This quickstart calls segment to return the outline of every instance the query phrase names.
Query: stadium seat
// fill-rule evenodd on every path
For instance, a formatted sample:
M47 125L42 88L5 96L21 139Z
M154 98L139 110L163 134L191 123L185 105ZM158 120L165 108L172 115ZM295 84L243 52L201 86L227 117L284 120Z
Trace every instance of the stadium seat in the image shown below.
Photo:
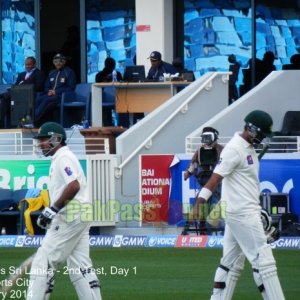
M19 205L20 200L24 199L26 194L28 190L24 189L13 191L9 189L0 189L0 229L5 228L6 234L14 235L19 233L21 231L22 221L21 214L18 208L18 203Z
M73 125L81 122L83 118L90 121L90 113L91 91L91 84L87 83L81 83L77 84L74 92L66 92L62 94L60 106L60 124L64 127L69 127ZM69 118L67 121L66 115L69 111ZM79 113L77 110L77 115L74 111L74 109L79 109Z
M300 136L300 111L287 111L284 116L284 117L281 130L274 133L275 135L280 136Z

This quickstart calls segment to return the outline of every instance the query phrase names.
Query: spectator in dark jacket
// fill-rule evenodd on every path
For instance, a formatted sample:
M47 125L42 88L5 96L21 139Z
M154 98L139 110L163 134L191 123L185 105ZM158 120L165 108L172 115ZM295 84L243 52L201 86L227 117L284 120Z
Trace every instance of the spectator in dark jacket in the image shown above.
M45 121L49 121L53 118L51 113L57 106L61 100L62 93L70 91L74 91L76 86L76 76L73 70L69 67L65 66L66 60L65 56L61 54L56 54L53 59L53 63L56 69L50 72L45 83L44 89L44 93L36 99L35 114L35 126L40 127Z
M25 60L25 71L18 74L18 76L15 85L28 84L33 84L35 92L39 92L43 91L45 79L46 78L44 72L40 70L36 67L36 59L33 57L27 57Z
M13 86L24 85L34 85L34 92L42 92L44 87L45 78L45 73L36 67L36 59L33 57L27 57L25 60L25 71L18 74L17 79ZM10 127L11 101L11 93L9 88L6 92L0 95L1 108L0 121L0 127L8 128Z
M150 67L147 77L148 80L164 81L164 73L170 74L174 74L176 73L176 69L172 65L168 63L163 61L161 57L161 53L157 51L153 51L148 58L151 62L151 69Z

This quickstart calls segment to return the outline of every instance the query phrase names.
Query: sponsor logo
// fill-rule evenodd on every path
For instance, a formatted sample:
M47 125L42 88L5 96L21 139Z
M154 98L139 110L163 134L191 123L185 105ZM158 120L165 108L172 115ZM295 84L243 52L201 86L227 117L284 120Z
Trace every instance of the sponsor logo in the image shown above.
M207 246L210 248L222 248L223 246L223 238L225 237L221 236L209 236L208 239Z
M16 242L15 247L39 247L41 244L44 237L45 236L26 236L22 235L24 236L18 236Z
M0 247L10 247L15 246L16 241L16 237L14 236L0 236Z
M274 250L275 248L278 249L282 248L283 249L300 249L300 238L298 237L283 237L271 244L271 246Z
M199 247L204 248L206 245L207 240L208 236L196 236L180 235L177 240L176 243L176 247Z
M115 238L112 236L91 236L89 242L90 246L105 247L113 246Z
M121 247L122 243L122 241L123 235L116 235L114 239L113 246L114 247Z
M167 236L149 236L147 240L146 245L148 247L174 247L176 243L177 237L176 235L170 235L172 236L165 235Z
M23 247L26 236L22 235L23 236L18 236L17 239L15 246L16 247Z
M119 247L123 246L128 247L141 247L145 246L145 241L146 243L147 237L145 236L130 236L116 235L114 240L113 247Z

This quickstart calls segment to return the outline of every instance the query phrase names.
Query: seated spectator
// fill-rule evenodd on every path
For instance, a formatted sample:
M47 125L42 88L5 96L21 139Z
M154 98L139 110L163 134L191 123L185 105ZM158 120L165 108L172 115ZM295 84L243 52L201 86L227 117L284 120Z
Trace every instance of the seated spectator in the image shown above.
M103 126L113 126L112 117L112 109L114 109L115 101L115 87L105 87L103 90L103 101L107 100L105 97L114 99L109 99L107 102L111 102L111 105L102 107ZM95 77L95 83L104 82L112 82L113 80L112 72L116 69L116 61L111 57L106 57L103 70L97 73ZM129 126L129 115L125 113L121 113L123 114L118 114L118 119L119 123L118 125L128 128ZM117 81L122 81L123 78L121 73L118 71L116 71L117 75Z
M179 73L179 75L180 75L185 72L187 72L187 69L185 69L181 58L179 57L175 58L172 62L172 66L175 68L177 73Z
M105 60L103 70L97 73L95 79L95 81L96 83L101 82L112 82L112 72L115 70L116 66L116 62L113 58L109 57L108 56ZM117 81L122 81L122 75L118 70L117 73Z
M180 78L181 77L184 79L182 80L186 80L185 76L186 77L187 77L186 74L191 74L188 76L192 79L186 81L194 81L195 79L195 77L193 71L187 70L184 66L182 59L179 56L172 61L172 65L175 69L177 74L178 73Z
M297 53L297 54L292 55L290 59L290 64L286 64L282 66L282 70L299 70L300 68L300 54Z
M45 75L43 71L42 71L36 67L36 59L33 57L27 57L25 60L25 71L18 74L17 80L14 85L33 84L35 92L39 92L43 91L45 79ZM11 94L9 89L8 91L0 95L1 109L1 123L0 127L9 128L10 126L10 119L11 103L10 98L11 100Z
M176 69L172 65L168 63L163 61L161 57L161 53L157 51L153 51L148 58L151 62L151 67L149 70L147 77L148 80L163 81L164 79L163 73L172 74L176 74Z
M66 60L65 56L61 54L56 54L53 59L53 63L56 68L50 72L46 80L44 88L44 93L39 96L36 100L35 109L35 119L34 123L35 127L40 127L44 122L53 120L52 112L57 106L61 100L62 93L70 91L74 91L76 86L76 76L73 70L69 67L65 66Z

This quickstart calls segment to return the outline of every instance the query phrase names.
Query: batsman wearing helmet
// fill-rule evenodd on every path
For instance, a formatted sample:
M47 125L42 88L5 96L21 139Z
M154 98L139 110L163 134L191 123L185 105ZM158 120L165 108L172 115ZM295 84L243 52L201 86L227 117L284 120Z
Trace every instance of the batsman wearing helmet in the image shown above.
M30 282L27 293L27 299L39 300L48 299L53 288L54 280L54 276L59 263L67 261L67 268L70 279L74 286L79 299L92 300L97 300L101 299L99 282L92 266L91 260L89 256L89 231L90 223L82 221L79 214L75 215L72 219L68 218L68 205L75 201L84 204L90 203L85 177L79 161L66 145L66 132L62 126L54 122L47 122L41 126L35 139L38 147L46 157L50 156L52 157L49 175L50 180L48 186L50 201L50 207L45 208L39 217L37 223L42 228L47 229L45 237L33 260L30 272Z
M243 132L237 132L224 148L221 154L219 161L206 185L201 190L199 196L193 210L194 215L197 216L200 204L205 203L219 183L222 181L222 193L221 200L226 202L225 228L223 250L223 255L215 274L213 292L210 300L231 300L238 279L244 267L244 257L246 257L252 266L254 279L263 298L269 300L283 300L284 297L277 273L276 263L270 246L267 242L267 238L261 217L261 210L259 198L260 192L258 173L259 167L259 163L255 148L266 137L272 135L272 128L273 122L271 116L265 112L260 110L256 110L249 113L244 119L245 123Z

